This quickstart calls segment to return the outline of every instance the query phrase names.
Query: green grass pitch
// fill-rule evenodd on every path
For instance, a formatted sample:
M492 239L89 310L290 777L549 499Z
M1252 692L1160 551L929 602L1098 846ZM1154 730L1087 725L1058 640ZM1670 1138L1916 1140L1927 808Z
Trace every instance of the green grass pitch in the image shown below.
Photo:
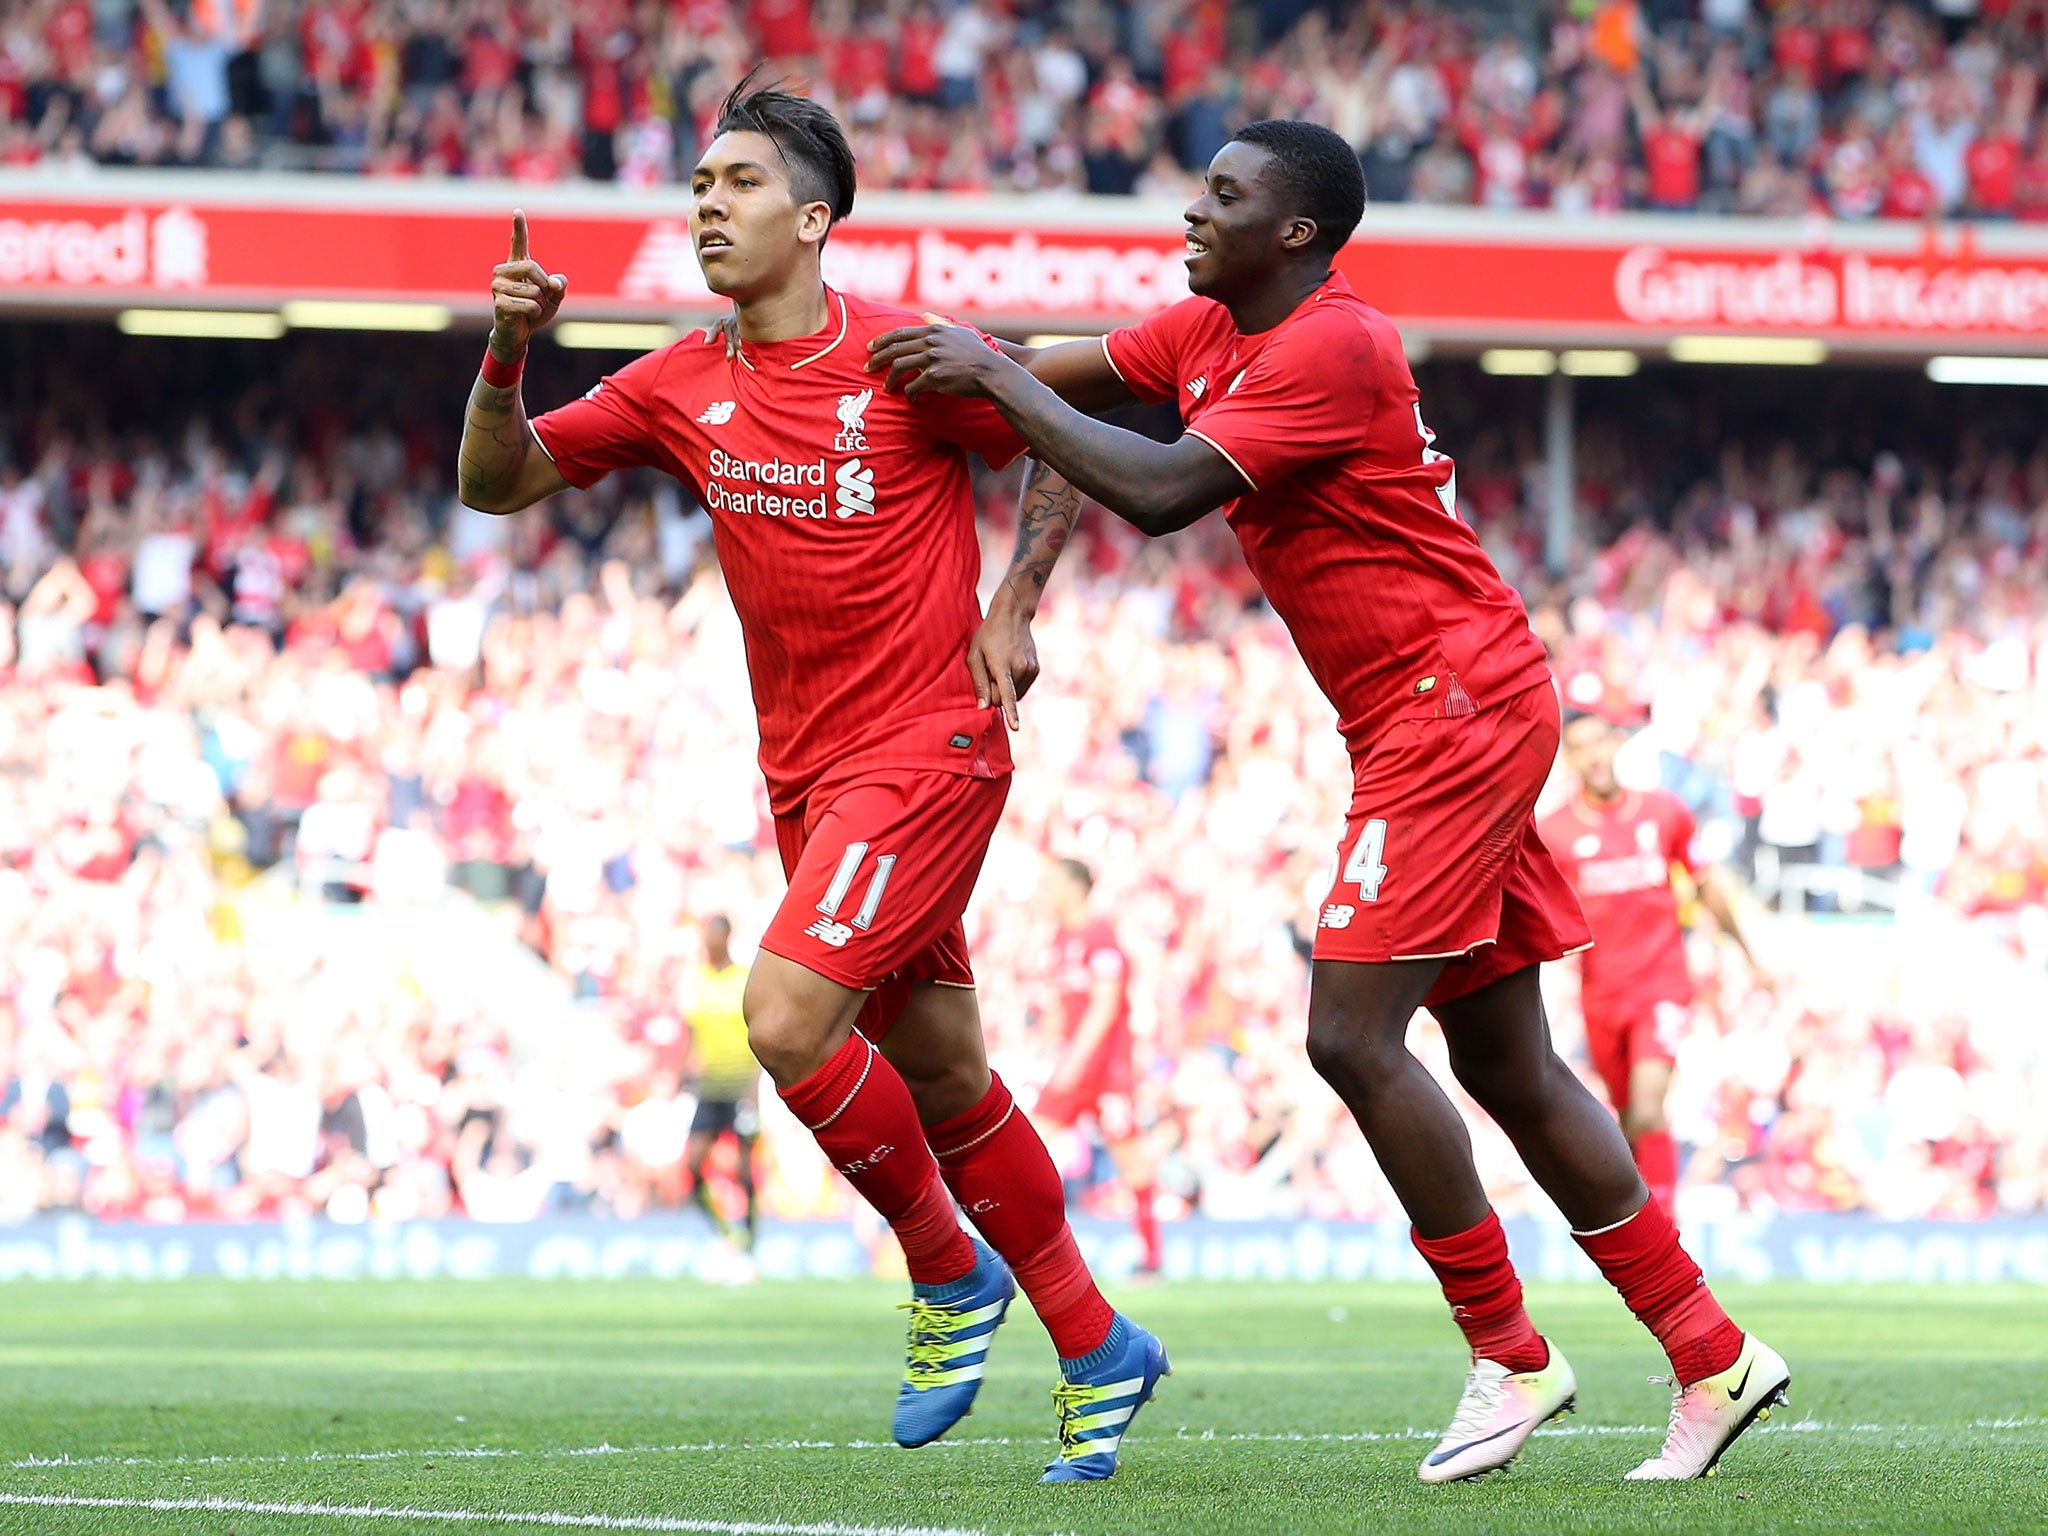
M1726 1287L1723 1299L1793 1362L1793 1401L1702 1484L1624 1487L1618 1477L1657 1444L1669 1397L1645 1379L1664 1362L1612 1295L1593 1285L1532 1288L1532 1313L1569 1353L1581 1378L1580 1415L1539 1436L1509 1473L1476 1484L1424 1489L1413 1467L1447 1417L1463 1377L1460 1344L1435 1293L1414 1286L1173 1284L1113 1297L1166 1339L1177 1369L1126 1441L1124 1471L1110 1484L1045 1489L1034 1481L1051 1448L1051 1348L1021 1300L997 1347L978 1410L946 1444L908 1453L884 1444L901 1342L898 1286L773 1283L736 1291L641 1282L256 1284L23 1284L0 1288L0 1532L342 1536L559 1528L748 1532L941 1530L1016 1533L1689 1532L2048 1531L2048 1295L2016 1288Z

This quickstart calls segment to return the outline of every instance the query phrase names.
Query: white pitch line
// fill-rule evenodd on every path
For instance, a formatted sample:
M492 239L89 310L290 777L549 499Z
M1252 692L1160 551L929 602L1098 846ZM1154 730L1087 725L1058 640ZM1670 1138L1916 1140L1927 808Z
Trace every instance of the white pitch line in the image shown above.
M547 1511L482 1511L348 1505L319 1502L266 1502L214 1497L181 1499L67 1496L0 1493L0 1505L300 1516L525 1525L629 1531L704 1533L708 1536L988 1536L985 1532L959 1527L873 1526L838 1523L739 1522L660 1516L614 1516Z
M898 1451L894 1443L875 1440L778 1439L749 1441L587 1446L533 1450L511 1447L458 1447L267 1455L225 1455L163 1458L69 1455L29 1456L3 1464L10 1470L55 1470L105 1467L184 1468L219 1466L348 1464L409 1460L538 1459L792 1451ZM1434 1441L1442 1435L1439 1429L1412 1427L1385 1431L1325 1432L1222 1432L1181 1428L1168 1435L1144 1437L1152 1443L1333 1444ZM1835 1423L1810 1419L1780 1421L1757 1426L1755 1432L1866 1436L1966 1429L1981 1431L2032 1430L2048 1424L2043 1418L1980 1418L1966 1425ZM1665 1426L1570 1423L1539 1428L1535 1434L1548 1438L1652 1436L1661 1433ZM1037 1437L986 1436L940 1440L930 1450L1041 1444Z

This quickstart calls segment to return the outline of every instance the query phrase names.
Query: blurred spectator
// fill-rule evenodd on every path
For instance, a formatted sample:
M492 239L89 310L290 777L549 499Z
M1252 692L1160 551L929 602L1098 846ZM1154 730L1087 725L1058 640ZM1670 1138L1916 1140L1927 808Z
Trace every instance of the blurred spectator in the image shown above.
M245 386L230 348L201 356L52 327L0 358L3 397L49 404L12 427L9 494L48 513L0 641L0 1219L57 1209L152 1221L323 1211L338 1219L673 1209L687 1190L673 1163L693 1105L684 986L705 961L697 917L730 912L742 962L783 888L757 775L741 641L702 527L669 483L626 477L478 529L453 513L444 428L395 402L459 394L473 357L455 342L394 359L370 342L299 341ZM2047 1068L2036 1023L2048 1010L2048 457L2026 408L1931 409L1929 386L1860 373L1672 388L1656 370L1586 401L1579 456L1585 536L1561 584L1539 574L1543 521L1527 400L1473 373L1431 365L1422 386L1459 463L1465 515L1524 592L1568 695L1613 700L1645 716L1622 771L1687 799L1707 848L1780 913L1855 917L1784 934L1776 1000L1696 935L1700 991L1677 1074L1688 1210L1867 1209L1894 1215L1971 1215L2048 1206ZM1139 1102L1169 1207L1223 1215L1393 1213L1361 1139L1302 1058L1306 945L1351 781L1332 720L1216 519L1156 544L1091 514L1069 550L1036 633L1044 674L1026 703L1019 772L969 921L993 1058L1026 1095L1053 1070L1052 917L1039 887L1056 858L1088 860L1130 963ZM335 945L380 914L437 935L475 902L497 915L470 964L503 970L517 939L554 977L570 1022L524 1038L473 989L419 967L376 977ZM761 1185L770 1215L842 1212L829 1170L765 1101ZM1476 1131L1491 1188L1510 1211L1538 1201L1501 1139ZM545 348L529 364L534 399L563 398L589 382ZM989 560L1008 550L1010 480L987 478ZM1558 967L1556 1019L1572 1038L1571 973ZM322 944L266 939L282 912ZM1086 1148L1059 1150L1085 1184Z
M784 0L631 8L600 0L529 0L513 5L282 0L0 0L0 166L75 171L84 164L300 167L403 177L496 176L539 182L579 177L642 186L685 180L722 91L762 58L832 105L850 126L867 187L974 191L1075 189L1178 197L1169 164L1197 173L1235 125L1262 116L1304 116L1329 124L1358 148L1373 199L1604 212L1626 207L1779 215L2048 217L2048 141L2038 86L2048 42L2034 7L2004 7L1966 25L1906 4L1754 7L1746 0L1619 0L1488 13L1436 4L1319 6L1156 0L1016 9L975 0Z

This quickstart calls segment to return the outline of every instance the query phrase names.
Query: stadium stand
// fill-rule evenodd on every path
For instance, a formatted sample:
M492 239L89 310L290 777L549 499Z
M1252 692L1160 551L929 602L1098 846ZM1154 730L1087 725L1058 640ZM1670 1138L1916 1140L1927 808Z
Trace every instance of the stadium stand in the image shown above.
M673 1163L689 1113L676 985L697 956L694 915L726 911L754 935L782 886L753 763L743 666L701 517L668 484L627 478L502 521L454 505L449 439L469 346L303 338L259 367L233 345L169 347L43 324L0 341L0 585L0 1000L0 1221L54 1209L138 1219L638 1211L676 1203ZM1880 374L1679 392L1654 372L1584 397L1580 473L1590 537L1560 584L1540 574L1543 477L1509 382L1439 365L1423 370L1433 421L1459 452L1463 509L1526 595L1570 697L1644 718L1627 771L1678 790L1761 898L1814 914L1774 997L1696 936L1703 987L1680 1064L1676 1127L1694 1152L1683 1200L1696 1212L1862 1209L1900 1217L2034 1210L2048 1203L2047 1072L2033 1025L2048 1007L2048 459L2022 414L1914 412L1929 387ZM1390 1215L1396 1208L1337 1102L1309 1083L1300 1048L1305 938L1348 776L1324 706L1216 523L1150 546L1098 514L1069 554L1037 633L1046 673L1028 702L1018 777L971 922L993 1056L1019 1086L1044 1079L1045 915L1030 899L1050 857L1089 859L1132 959L1143 1089L1175 1206L1214 1215ZM319 989L257 936L280 904L360 916L427 914L477 901L570 993L578 1074L526 1049L469 988L424 973L390 989ZM841 1212L828 1169L767 1104L768 1210L785 1216ZM542 348L531 366L533 399L568 398L591 364ZM1506 1211L1537 1200L1499 1138L1481 1132L1482 1159ZM1007 482L984 484L990 566L1008 555Z
M1863 0L1758 7L1749 0L1585 0L1571 5L1486 8L1267 0L1111 0L1072 9L1025 0L702 0L670 5L574 0L502 5L474 0L140 0L6 0L0 7L0 164L68 175L97 165L320 169L388 177L505 177L533 183L578 178L643 186L683 180L724 87L763 56L809 83L851 124L866 186L968 193L1033 189L1180 196L1235 123L1264 116L1308 117L1332 125L1358 148L1374 200L1600 212L1625 208L1789 215L2048 219L2048 126L2038 96L2045 37L2039 0L1934 7Z

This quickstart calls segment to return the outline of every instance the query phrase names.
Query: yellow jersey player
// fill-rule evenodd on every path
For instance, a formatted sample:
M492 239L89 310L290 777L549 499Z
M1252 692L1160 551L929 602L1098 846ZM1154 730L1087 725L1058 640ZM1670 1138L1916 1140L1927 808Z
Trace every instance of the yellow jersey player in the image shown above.
M725 1237L751 1252L758 1225L758 1197L752 1157L759 1127L758 1096L759 1064L749 1048L742 1004L748 971L733 960L730 950L731 922L719 914L704 923L705 962L685 984L682 1009L690 1034L690 1053L697 1103L685 1149L686 1164L692 1183L690 1197ZM730 1131L737 1143L737 1181L745 1197L745 1232L736 1232L711 1198L705 1167L720 1137Z

